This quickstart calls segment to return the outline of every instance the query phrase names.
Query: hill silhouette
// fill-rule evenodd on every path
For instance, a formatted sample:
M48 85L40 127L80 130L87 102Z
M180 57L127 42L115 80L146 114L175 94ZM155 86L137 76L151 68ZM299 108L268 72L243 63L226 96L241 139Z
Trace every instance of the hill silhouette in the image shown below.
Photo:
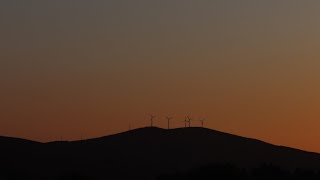
M227 163L232 164L238 167L250 169L257 167L263 164L270 164L275 165L289 171L298 168L316 170L320 168L320 154L300 150L286 147L273 145L259 140L238 136L209 129L203 128L182 128L169 130L151 127L133 130L109 136L79 141L67 142L58 142L42 143L14 138L0 137L0 160L1 158L0 168L3 173L0 173L0 179L33 179L106 179L110 178L117 179L154 179L163 174L179 172L186 172L192 169L214 163Z

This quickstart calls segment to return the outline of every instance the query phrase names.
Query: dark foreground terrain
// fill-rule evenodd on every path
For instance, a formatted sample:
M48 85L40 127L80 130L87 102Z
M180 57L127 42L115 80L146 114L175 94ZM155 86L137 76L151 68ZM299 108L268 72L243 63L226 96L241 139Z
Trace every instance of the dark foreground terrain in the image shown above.
M138 179L142 180L157 179L222 179L226 178L241 179L320 179L319 173L320 165L320 154L308 152L286 147L272 145L258 140L242 137L204 128L184 128L168 130L157 128L142 128L114 135L81 141L41 143L16 138L0 137L0 180L15 179L44 179L48 180L55 179L88 179L92 180L109 179Z
M263 164L257 167L253 168L243 168L237 167L232 164L225 164L221 163L219 164L212 164L192 169L186 172L182 173L178 172L167 174L165 174L158 176L157 180L205 180L212 179L210 180L219 179L250 180L310 180L320 180L320 171L317 171L308 169L304 169L298 168L292 171L269 164Z

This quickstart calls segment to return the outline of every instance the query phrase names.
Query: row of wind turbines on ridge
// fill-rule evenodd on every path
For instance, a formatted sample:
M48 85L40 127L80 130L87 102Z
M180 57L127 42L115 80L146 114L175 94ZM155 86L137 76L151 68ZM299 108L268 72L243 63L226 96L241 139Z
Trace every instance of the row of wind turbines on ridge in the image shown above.
M184 122L185 127L191 127L191 122L193 119L188 116L186 116L183 122ZM149 114L150 116L150 120L151 126L149 127L154 127L154 121L156 117L157 116L155 116L151 114ZM170 121L174 118L170 116L165 116L165 117L167 120L167 125L168 127L166 128L170 129ZM204 118L198 120L201 122L201 127L204 127L204 123L206 119Z

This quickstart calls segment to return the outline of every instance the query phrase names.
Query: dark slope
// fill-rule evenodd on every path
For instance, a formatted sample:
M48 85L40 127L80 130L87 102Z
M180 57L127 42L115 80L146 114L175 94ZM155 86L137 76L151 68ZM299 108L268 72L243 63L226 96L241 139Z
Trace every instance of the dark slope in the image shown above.
M30 165L31 161L37 161L37 157L36 152L41 152L41 148L42 144L40 143L23 139L7 137L0 137L0 178L1 180L10 179L21 179L20 176L23 176L30 173L30 168L25 168ZM9 177L11 178L6 178Z
M47 179L56 175L71 176L74 174L81 174L86 175L94 179L102 179L111 178L124 179L132 177L143 179L150 179L160 174L168 172L181 171L215 162L228 162L243 167L254 167L266 163L271 163L289 169L298 168L307 168L316 169L320 167L320 155L295 149L272 145L258 140L246 138L212 130L201 128L185 128L169 130L157 128L142 128L127 132L99 138L82 141L68 142L58 142L42 144L28 141L23 141L16 143L11 147L10 143L6 145L12 149L19 148L10 152L6 152L6 157L7 163L12 162L17 164L11 164L13 169L19 164L18 169L23 169L25 174L37 174ZM0 138L0 145L3 145L2 138Z
M12 148L22 146L29 146L38 145L42 143L37 142L24 139L19 138L15 138L11 137L0 136L0 147L3 148Z

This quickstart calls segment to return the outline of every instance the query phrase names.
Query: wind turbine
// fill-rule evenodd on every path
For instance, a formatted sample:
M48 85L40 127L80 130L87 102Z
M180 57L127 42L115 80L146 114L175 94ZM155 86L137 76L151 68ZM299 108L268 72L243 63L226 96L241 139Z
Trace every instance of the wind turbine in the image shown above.
M154 117L151 113L150 115L151 127L153 127L153 123L155 116Z
M201 118L203 119L200 119L202 129L204 127L204 123L206 119L205 118Z
M187 121L189 125L190 128L191 126L191 120L192 120L188 115L187 118L188 120Z
M166 118L168 122L168 129L170 129L170 120L174 118L172 117L166 116Z

